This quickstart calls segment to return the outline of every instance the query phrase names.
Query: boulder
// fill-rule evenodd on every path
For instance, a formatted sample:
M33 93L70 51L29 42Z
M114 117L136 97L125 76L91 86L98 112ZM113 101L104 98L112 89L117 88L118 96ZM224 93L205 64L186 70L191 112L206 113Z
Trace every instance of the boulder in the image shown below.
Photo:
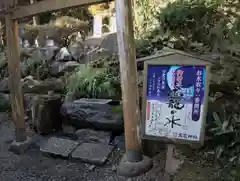
M44 81L39 80L35 80L32 76L28 76L22 79L21 80L23 91L23 93L33 93L46 94L50 91L58 92L62 92L64 89L64 82L60 77L59 79L55 78L48 79ZM0 81L0 92L8 93L9 91L8 81L8 77L4 78Z
M70 61L66 62L55 62L51 65L50 70L50 74L53 76L63 76L65 73L74 71L80 64L78 62L74 61Z
M21 80L22 82L22 86L24 94L25 93L34 93L45 94L49 92L49 91L60 92L64 90L64 82L63 84L62 80L55 78L48 79L44 81L39 80L35 80L32 76L29 76Z
M125 147L126 142L125 144L125 137L123 133L122 135L116 136L114 138L111 144L114 145L116 145L119 149L123 150L127 149Z
M85 128L89 128L97 130L109 131L116 132L122 132L124 127L123 118L121 114L115 111L114 110L115 106L108 104L103 104L99 103L92 101L94 102L89 103L85 102L74 102L64 103L61 108L61 113L63 120L64 124L68 124L74 126L79 129Z
M22 63L23 62L29 59L34 60L32 61L37 61L46 60L46 56L45 54L46 50L41 48L22 48L21 51L20 59Z
M113 54L109 51L105 49L99 48L100 49L96 49L88 52L85 57L81 62L83 62L83 63L95 61L105 57L111 57Z
M68 125L64 125L63 123L62 128L63 134L64 136L76 138L75 131L76 133L76 128L72 126Z
M29 110L27 115L33 126L37 131L40 134L49 134L58 131L62 128L62 123L60 115L60 109L62 102L61 96L59 95L45 95L29 94L25 94L24 96L25 110Z
M71 43L68 47L68 49L74 59L75 60L79 62L84 55L84 47L82 43L80 42L74 42L76 43Z
M22 62L20 62L20 72L22 77L25 77L26 75L26 71L28 67L28 64L24 61Z
M56 46L49 46L51 47L46 47L40 48L40 50L42 53L44 57L43 61L44 60L48 60L46 61L52 60L55 55L56 57L57 52L61 51L60 50L60 48Z
M117 37L117 33L107 33L109 34L105 34L100 46L101 48L105 49L110 52L113 53L117 53L118 51Z
M62 47L56 56L56 61L61 61L59 62L63 61L63 62L67 61L71 61L72 60L72 56L71 55L66 47L63 47L63 49Z
M103 38L101 37L87 37L85 41L84 42L84 46L89 47L99 47L101 44L103 40Z

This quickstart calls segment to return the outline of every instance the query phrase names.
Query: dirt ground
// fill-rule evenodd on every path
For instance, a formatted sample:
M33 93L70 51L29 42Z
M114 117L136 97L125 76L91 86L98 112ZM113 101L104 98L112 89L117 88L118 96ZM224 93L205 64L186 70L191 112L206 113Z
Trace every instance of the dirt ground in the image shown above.
M185 148L180 149L185 158L183 164L174 177L173 181L220 181L217 177L218 167L214 160L214 158L215 158L213 153L206 152L200 151L202 152L198 152L195 150L189 150L191 149L185 147Z
M161 181L162 179L164 163L163 162L164 158L162 154L157 155L154 159L154 166L152 170L144 175L139 177L133 178L128 179L120 177L116 174L116 167L124 152L124 150L116 149L104 167L98 167L94 168L92 165L88 165L83 163L76 163L61 159L55 159L47 157L42 156L39 149L39 144L48 138L45 137L37 136L34 137L36 144L30 147L26 153L22 155L16 155L8 151L9 146L11 142L14 138L14 132L13 134L14 127L9 118L6 114L0 114L0 181Z
M177 173L174 177L173 181L218 181L215 179L214 172L215 172L214 167L209 166L205 165L206 166L201 165L197 165L196 163L189 160L185 160L185 162L182 166L182 167Z
M118 176L116 172L117 165L125 150L120 149L116 149L104 167L95 167L82 163L76 163L61 159L56 159L42 156L39 149L40 144L47 139L46 137L34 136L35 142L24 155L16 155L8 151L9 146L14 137L13 131L14 127L9 118L6 114L0 113L0 181L164 181L163 176L165 161L165 153L161 153L153 158L154 166L152 170L142 176L134 178L123 178ZM171 181L214 181L214 165L206 164L201 160L192 159L188 155L183 164Z

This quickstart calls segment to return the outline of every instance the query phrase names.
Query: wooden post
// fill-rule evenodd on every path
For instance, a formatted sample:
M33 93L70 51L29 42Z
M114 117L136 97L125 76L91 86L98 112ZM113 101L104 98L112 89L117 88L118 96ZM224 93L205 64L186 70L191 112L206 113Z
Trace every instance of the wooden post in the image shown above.
M19 42L18 37L19 39L18 30L18 23L15 19L13 22L11 13L8 13L5 17L6 26L7 48L8 65L9 75L9 85L11 101L13 120L15 124L16 130L15 137L16 135L16 142L22 142L26 140L25 122L24 117L23 97L21 84L20 67L20 59L19 46Z
M172 180L172 177L177 171L181 166L183 163L183 158L177 151L177 149L175 145L173 144L167 144L166 160L165 167L164 177L164 181L168 181Z
M134 38L133 27L132 6L132 2L128 0L116 0L116 13L117 27L118 45L120 66L121 76L122 96L123 100L124 120L125 133L126 149L126 156L128 161L133 162L137 162L142 160L139 135L138 128L138 123L140 122L139 101L139 95L137 89L137 79L136 56Z
M165 168L164 177L164 181L170 181L171 179L171 175L173 172L173 167L176 166L172 164L174 164L173 160L175 145L171 144L168 144L167 147L166 157Z
M132 4L131 0L116 0L116 16L117 28L118 46L121 76L122 97L123 101L124 123L125 136L126 148L126 154L123 158L119 165L118 170L118 174L122 176L131 177L138 176L148 171L152 166L152 160L145 156L141 152L139 126L140 121L139 100L137 81L136 54L134 39L133 27Z

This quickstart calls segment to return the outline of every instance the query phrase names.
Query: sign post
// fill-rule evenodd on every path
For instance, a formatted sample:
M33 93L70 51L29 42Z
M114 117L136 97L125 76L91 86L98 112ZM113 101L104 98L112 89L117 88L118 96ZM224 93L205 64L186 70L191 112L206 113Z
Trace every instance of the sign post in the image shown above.
M206 113L208 98L210 64L206 61L191 56L180 52L170 52L164 56L158 55L160 56L149 57L149 60L145 61L144 68L143 110L142 135L143 139L150 139L162 141L168 144L166 171L168 172L173 165L169 165L172 153L175 148L174 144L203 144Z

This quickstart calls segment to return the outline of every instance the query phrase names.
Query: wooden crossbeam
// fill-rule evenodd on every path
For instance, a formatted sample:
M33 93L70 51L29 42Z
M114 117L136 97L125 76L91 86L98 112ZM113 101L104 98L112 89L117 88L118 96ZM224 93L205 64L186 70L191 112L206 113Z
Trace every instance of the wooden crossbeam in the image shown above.
M20 6L13 12L13 18L14 20L23 18L30 17L36 15L42 14L43 13L52 12L64 9L71 8L79 6L89 5L102 3L107 1L109 0L44 0L30 5Z

